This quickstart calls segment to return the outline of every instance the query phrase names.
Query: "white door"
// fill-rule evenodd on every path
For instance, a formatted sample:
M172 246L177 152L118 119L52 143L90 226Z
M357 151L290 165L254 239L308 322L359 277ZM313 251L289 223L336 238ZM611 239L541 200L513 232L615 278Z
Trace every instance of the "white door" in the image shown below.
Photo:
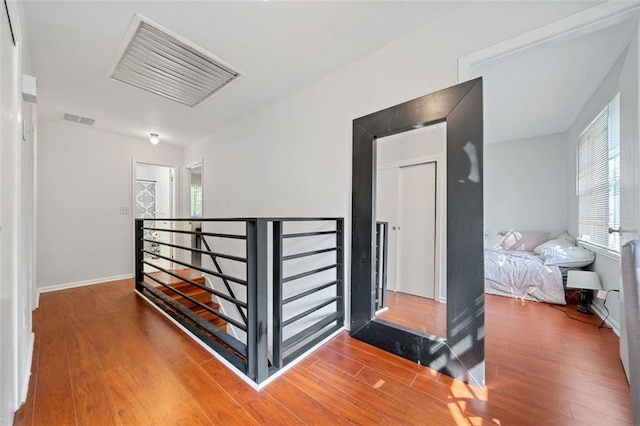
M620 78L620 187L620 240L621 246L630 240L639 239L638 227L640 220L638 216L640 209L640 181L638 167L640 160L640 154L638 148L638 117L639 113L638 102L638 36L635 35L629 48L628 56ZM629 372L629 363L625 311L622 301L620 307L620 354L623 365L628 378Z
M376 221L388 222L388 237L387 248L388 252L387 261L387 289L391 291L396 291L397 257L397 233L394 229L398 222L398 168L392 168L388 169L380 169L377 171L376 196Z
M435 247L436 215L436 163L431 162L399 168L399 224L398 251L398 291L435 300Z

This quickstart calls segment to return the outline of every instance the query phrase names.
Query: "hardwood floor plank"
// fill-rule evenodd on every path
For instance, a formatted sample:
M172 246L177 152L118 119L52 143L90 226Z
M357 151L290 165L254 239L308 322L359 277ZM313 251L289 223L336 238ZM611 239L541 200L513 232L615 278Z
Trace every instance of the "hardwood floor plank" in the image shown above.
M249 385L244 382L214 358L201 365L208 375L217 382L260 424L286 425L291 424L300 424L304 422L287 409L279 402L266 392L264 390L256 392Z
M185 388L189 391L195 401L197 401L202 409L214 423L223 425L228 424L257 425L258 423L251 416L237 401L232 398L230 394L202 369L198 364L188 357L183 358L172 362L173 370L177 377Z
M297 387L287 380L277 380L265 387L265 391L271 395L274 399L278 400L306 424L322 426L329 424L334 425L349 425L349 422L332 410L309 395L304 390Z
M116 367L105 373L111 394L121 422L125 424L174 424L207 425L212 423L201 409L192 399L187 391L172 374L168 367L156 361L149 361L143 365L133 368Z
M37 375L35 396L36 402L34 409L33 422L34 425L54 425L58 426L77 425L76 421L75 408L72 391L68 361L64 360L49 364L45 367L40 368Z
M413 424L417 422L425 424L441 424L438 419L429 418L423 410L419 407L409 405L402 401L390 398L377 389L370 387L349 375L334 367L321 359L306 370L342 392L354 397L361 395L368 395L361 401L371 409L382 413L393 421L403 424Z
M345 393L318 377L296 369L288 371L284 376L284 379L289 381L297 387L305 390L308 394L321 403L329 407L339 415L346 419L350 423L358 425L365 425L392 424L391 420L380 412L371 409L361 401L362 395L355 397Z
M93 366L71 369L71 375L72 389L78 425L117 424L118 420L118 414L111 398L108 383L104 375L99 369L97 372Z
M383 393L389 398L408 404L414 407L418 407L424 416L444 424L454 422L458 424L481 424L484 420L478 415L464 413L464 409L458 409L451 406L457 402L451 400L443 401L434 397L427 393L418 390L387 375L367 366L360 371L356 376L356 378L374 389L378 390Z

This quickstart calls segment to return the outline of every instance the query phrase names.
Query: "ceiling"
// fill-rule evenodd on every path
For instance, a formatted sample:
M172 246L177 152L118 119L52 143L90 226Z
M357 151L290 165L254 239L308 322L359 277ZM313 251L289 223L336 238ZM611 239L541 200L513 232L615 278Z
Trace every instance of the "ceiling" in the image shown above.
M581 37L543 44L489 63L474 67L472 75L483 76L484 91L485 143L508 141L563 132L567 130L627 46L636 27L635 23L629 21Z
M149 132L159 132L163 143L185 146L209 135L218 129L307 85L394 40L463 5L459 2L305 2L301 1L279 2L256 1L201 2L52 1L36 2L26 1L24 5L27 17L33 73L38 79L38 112L41 119L60 120L65 112L95 119L94 128L121 135L147 139ZM126 32L136 12L217 56L241 72L240 77L193 109L108 78L108 70L116 60Z

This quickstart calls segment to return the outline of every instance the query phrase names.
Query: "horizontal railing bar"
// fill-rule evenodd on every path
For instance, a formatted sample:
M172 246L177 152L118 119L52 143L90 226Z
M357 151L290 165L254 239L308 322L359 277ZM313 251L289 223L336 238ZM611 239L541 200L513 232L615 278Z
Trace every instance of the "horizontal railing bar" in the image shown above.
M341 314L338 311L329 315L323 319L311 326L284 341L282 346L284 350L288 349L323 329L324 328L331 323L341 318Z
M230 222L241 222L254 221L258 218L139 218L135 220L152 221L175 222Z
M194 303L198 306L204 309L208 312L223 319L229 323L245 331L246 331L246 326L223 314L209 306L193 298L171 286L152 276L145 272L143 272L143 275L146 276L159 284L175 293L184 298Z
M307 232L288 234L283 234L283 238L293 238L306 237L324 235L336 234L337 232L336 230L333 230L329 231L323 231Z
M246 262L246 258L241 257L222 253L214 252L209 251L201 249L193 248L162 242L147 239L143 238L142 241L166 246L175 248L180 249L188 250L192 252L197 252L203 254L212 255L223 258L240 262Z
M313 270L298 274L288 277L282 279L283 284L284 283L292 281L321 272L338 267L340 265L338 264L332 264L334 265L330 265Z
M311 251L300 253L284 256L283 256L282 260L285 261L293 259L305 257L314 255L324 253L335 251L339 248L337 247L331 247L333 248L329 248Z
M317 292L321 290L332 286L339 283L341 280L335 280L322 285L300 293L283 300L282 303L284 305L296 300L300 299Z
M143 225L142 229L145 230L165 232L182 234L195 235L202 235L207 236L224 238L233 239L240 239L245 240L246 236L242 235L232 234L227 234L206 232L192 231L180 230L164 228L144 227Z
M147 250L140 250L144 253L146 253L156 257L164 259L177 264L215 276L219 278L224 278L242 285L247 285L247 281L238 278L215 272L206 268L199 267L194 265L164 256L157 253L154 253Z
M338 296L328 299L321 303L299 314L282 322L282 327L285 327L313 313L329 305L330 304L340 300L341 298Z
M145 289L153 294L153 295L183 314L192 321L219 339L246 358L247 356L247 346L230 335L221 331L220 329L197 315L163 293L148 283L143 281L141 284Z
M342 325L335 325L322 333L316 336L307 343L302 346L283 358L283 365L287 365L293 360L294 360L306 352L318 343L335 332L343 327Z
M154 218L141 218L136 220L159 220L163 221L186 222L241 222L254 221L258 219L257 217L247 217L245 218ZM315 221L333 221L342 220L342 217L262 217L259 219L264 219L268 221L284 221L288 222Z
M190 284L206 291L224 299L235 305L240 307L247 308L247 304L240 300L227 295L216 290L212 288L202 285L191 280L181 276L168 270L153 264L153 263L143 260L144 264L151 266L167 274L184 281ZM149 275L145 272L143 272L144 275Z

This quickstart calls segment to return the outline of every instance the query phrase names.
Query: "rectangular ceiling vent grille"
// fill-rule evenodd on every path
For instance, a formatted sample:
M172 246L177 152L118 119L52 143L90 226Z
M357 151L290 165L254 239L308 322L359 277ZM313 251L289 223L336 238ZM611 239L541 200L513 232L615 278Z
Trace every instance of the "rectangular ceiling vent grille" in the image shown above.
M95 123L95 119L80 116L68 113L64 113L63 118L63 120L84 125L91 126Z
M111 78L188 106L194 107L241 74L200 48L159 27L138 15L134 21L135 30L132 37L112 73Z

